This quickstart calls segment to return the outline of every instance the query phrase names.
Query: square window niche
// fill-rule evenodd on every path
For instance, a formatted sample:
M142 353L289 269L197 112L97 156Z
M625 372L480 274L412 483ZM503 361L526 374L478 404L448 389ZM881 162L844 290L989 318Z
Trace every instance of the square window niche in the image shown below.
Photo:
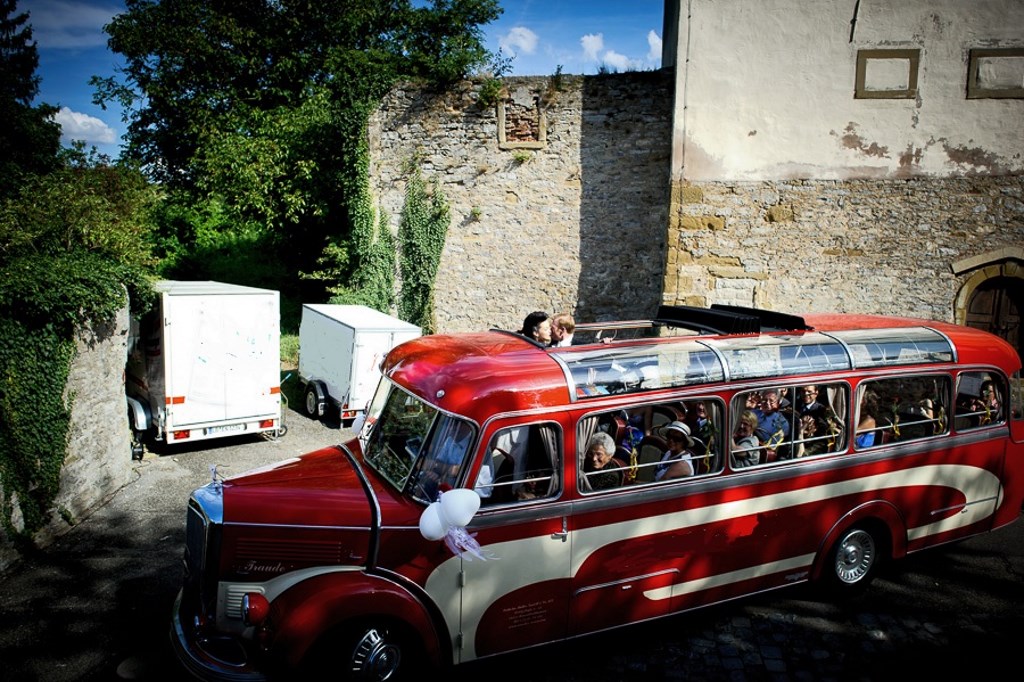
M1006 48L1004 49L971 49L969 55L967 86L967 99L996 98L1024 98L1024 48Z
M864 49L857 52L855 99L910 99L916 97L917 93L920 56L920 49Z
M497 102L498 135L499 149L505 150L516 149L544 149L547 145L547 125L546 116L538 95L524 88L517 88L505 99Z

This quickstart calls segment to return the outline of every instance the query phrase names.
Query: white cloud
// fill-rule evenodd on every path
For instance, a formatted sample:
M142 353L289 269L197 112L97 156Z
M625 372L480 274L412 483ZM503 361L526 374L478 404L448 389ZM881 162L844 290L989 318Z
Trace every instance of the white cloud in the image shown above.
M602 62L617 72L623 72L640 68L638 62L614 51L610 50L605 52L602 58Z
M114 15L125 10L114 2L102 7L83 1L63 0L36 0L28 6L29 20L33 30L33 36L41 49L77 49L99 47L105 47L108 36L103 32L102 27L111 21Z
M84 114L73 111L67 107L63 107L54 115L54 119L62 128L61 141L81 140L89 144L113 144L116 140L116 135L114 130L100 119Z
M503 37L499 41L499 46L501 50L514 56L518 54L533 54L536 49L538 38L537 34L527 28L520 26L513 28Z
M598 60L598 56L604 45L603 34L588 34L583 36L580 40L583 50L585 59L594 61Z
M648 34L647 39L649 47L649 51L646 59L653 64L660 64L662 55L662 40L654 30L650 30Z

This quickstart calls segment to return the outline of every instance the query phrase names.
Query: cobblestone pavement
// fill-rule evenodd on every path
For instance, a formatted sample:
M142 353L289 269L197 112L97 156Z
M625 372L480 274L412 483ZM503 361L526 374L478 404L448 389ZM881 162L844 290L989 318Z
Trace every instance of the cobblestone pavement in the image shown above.
M806 586L796 586L636 626L470 664L442 673L447 681L598 682L617 680L852 681L928 676L974 679L1017 667L1017 633L1024 631L1024 521L993 533L915 555L887 567L863 596L841 605L818 599ZM33 554L0 578L0 680L60 682L66 680L179 680L187 677L171 653L167 635L171 606L180 582L185 510L188 492L209 480L209 465L218 463L229 475L342 440L336 425L326 425L289 413L289 434L278 441L229 441L197 451L148 456L137 467L137 478L102 508L48 548Z

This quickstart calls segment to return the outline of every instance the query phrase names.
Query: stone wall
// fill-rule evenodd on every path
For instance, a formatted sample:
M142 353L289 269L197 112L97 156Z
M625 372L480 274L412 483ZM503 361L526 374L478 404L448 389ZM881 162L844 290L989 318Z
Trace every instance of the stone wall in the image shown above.
M370 127L371 179L374 191L397 231L410 161L415 160L428 182L438 182L451 207L452 222L440 264L435 293L437 325L439 331L466 331L494 327L517 330L528 311L574 311L579 319L639 317L653 313L661 297L669 192L672 96L672 73L664 71L588 77L554 77L505 78L505 90L498 105L481 106L480 83L467 82L450 93L436 94L412 86L394 89L373 118Z
M703 306L712 303L764 307L789 312L858 312L901 315L955 321L954 305L958 290L974 271L954 273L953 263L982 254L1018 252L1024 241L1024 176L862 181L788 181L753 183L678 183L674 191L663 302Z
M1001 276L1024 277L1024 218L1024 175L970 173L957 177L735 180L669 181L671 74L664 72L563 78L559 89L550 78L510 78L500 106L480 107L478 84L467 83L456 92L439 96L408 87L394 91L372 121L370 178L396 230L404 195L405 163L415 158L428 179L437 180L452 206L453 221L442 258L436 290L438 330L463 331L492 326L516 330L528 310L574 310L580 320L639 317L653 313L659 303L705 305L716 303L762 307L793 312L858 312L901 315L962 322L966 295L993 267ZM517 111L516 123L501 121Z
M71 366L65 396L73 402L67 452L62 470L59 490L55 500L50 524L38 532L34 540L41 547L88 514L131 479L132 465L123 378L127 351L128 313L127 307L119 312L110 324L81 330L76 340L76 353ZM18 552L0 527L0 571L19 559Z

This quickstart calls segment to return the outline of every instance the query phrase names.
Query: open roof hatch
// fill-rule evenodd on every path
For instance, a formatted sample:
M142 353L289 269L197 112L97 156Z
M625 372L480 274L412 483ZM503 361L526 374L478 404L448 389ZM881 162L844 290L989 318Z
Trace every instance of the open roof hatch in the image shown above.
M701 308L690 306L660 306L654 321L665 325L690 329L702 332L720 334L757 334L763 332L792 331L808 331L813 329L799 316L760 309L718 304L712 304L711 308Z

